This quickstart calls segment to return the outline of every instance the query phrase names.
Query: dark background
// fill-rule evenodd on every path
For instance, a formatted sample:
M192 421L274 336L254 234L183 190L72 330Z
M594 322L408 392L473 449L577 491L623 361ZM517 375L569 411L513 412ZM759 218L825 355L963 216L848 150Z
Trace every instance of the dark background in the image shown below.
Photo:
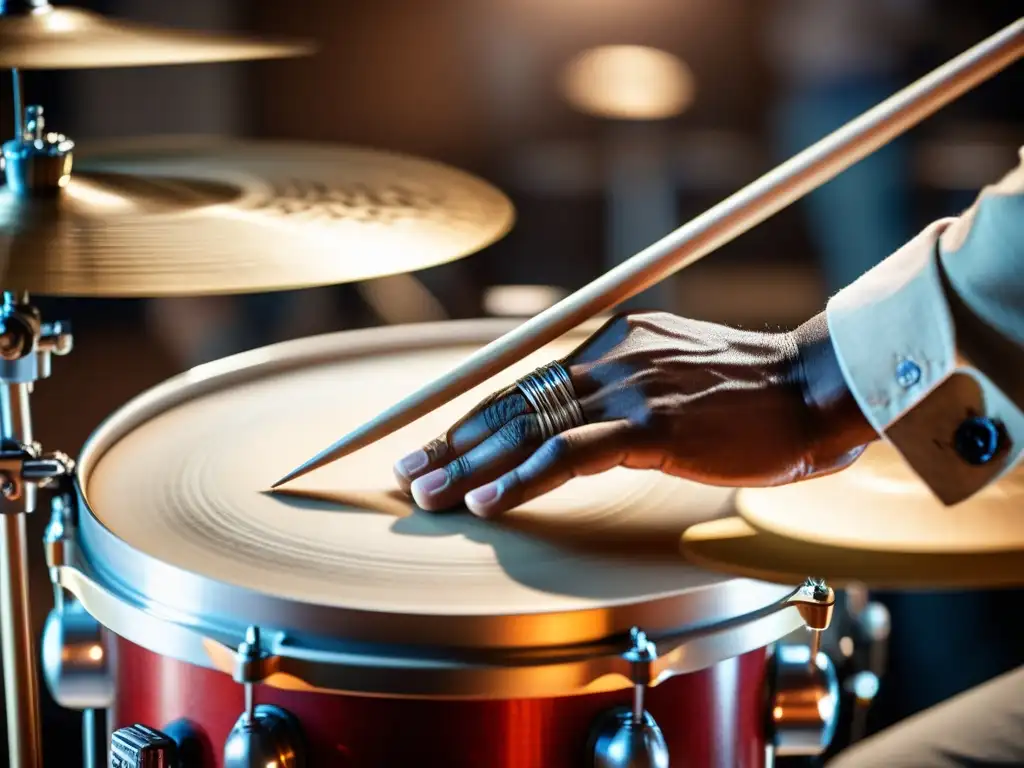
M787 156L773 126L779 108L795 91L774 65L763 41L778 4L736 0L558 0L295 0L288 4L266 0L106 0L86 7L115 16L204 29L224 29L316 38L322 51L312 58L288 62L26 75L27 99L45 104L50 126L86 143L89 139L164 133L212 133L248 137L352 143L425 155L479 173L509 193L518 210L514 233L475 257L417 274L446 317L481 317L488 286L538 283L573 290L602 272L609 260L608 154L620 127L574 112L561 100L556 84L560 65L584 48L609 42L654 45L686 61L697 82L696 101L684 114L652 128L665 143L677 225L710 206ZM39 385L34 404L38 440L72 454L105 416L140 391L199 361L289 336L437 316L437 308L419 318L404 316L370 284L308 291L299 305L289 293L240 300L104 301L40 300L48 317L74 320L75 353L54 363L55 377ZM801 203L771 219L673 280L667 302L681 314L752 327L789 327L816 313L839 284L828 276L829 240L822 232L860 214L834 204L826 213ZM894 611L891 667L872 717L872 728L884 726L1024 661L1024 638L1012 617L1022 609L1019 592L881 596ZM903 190L907 211L893 228L908 237L927 222L967 206L977 188L1014 164L1016 146L1024 142L1024 67L1017 65L937 115L899 142L902 160L869 178L852 200ZM903 85L1020 15L1019 1L927 2L909 38L896 44L898 63L872 84ZM47 766L78 764L78 714L59 711L43 690ZM35 629L38 633L52 601L40 547L45 515L30 521ZM859 111L842 81L828 93L841 105L824 116L833 128ZM665 232L633 232L640 246ZM402 289L401 284L376 281L378 288ZM875 232L868 216L860 228Z

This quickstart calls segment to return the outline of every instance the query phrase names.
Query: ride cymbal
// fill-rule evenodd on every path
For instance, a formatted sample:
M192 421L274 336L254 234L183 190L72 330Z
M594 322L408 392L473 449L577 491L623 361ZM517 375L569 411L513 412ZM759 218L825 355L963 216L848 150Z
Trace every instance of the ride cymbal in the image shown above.
M682 536L682 550L688 558L706 567L734 575L781 582L802 576L824 577L837 587L852 581L874 588L905 589L935 589L1024 586L1024 519L1020 512L1024 495L1024 475L1019 470L955 507L944 506L907 466L897 452L886 443L876 443L850 468L829 476L777 488L741 490L736 497L738 516L693 526Z
M501 237L513 223L513 207L507 198L489 184L445 165L406 156L342 146L185 139L145 140L107 145L90 152L75 151L71 176L56 195L16 195L9 187L0 191L0 286L39 294L91 297L145 297L267 291L343 283L422 269L464 257Z
M1018 469L956 506L944 506L888 443L881 442L871 445L851 467L832 475L778 488L742 490L737 499L737 511L753 528L787 538L816 544L849 548L868 552L919 553L923 554L1024 552L1024 472Z
M160 27L140 23L109 19L89 11L68 7L54 7L46 3L11 2L0 2L0 67L27 70L101 68L219 62L280 58L311 54L314 48L309 42L277 41Z
M855 582L871 589L925 589L998 588L1024 585L1024 550L1018 547L996 552L875 550L865 547L825 545L779 535L756 529L739 516L692 525L682 536L681 550L689 562L725 574L783 584L796 582L808 576L823 578L836 589Z

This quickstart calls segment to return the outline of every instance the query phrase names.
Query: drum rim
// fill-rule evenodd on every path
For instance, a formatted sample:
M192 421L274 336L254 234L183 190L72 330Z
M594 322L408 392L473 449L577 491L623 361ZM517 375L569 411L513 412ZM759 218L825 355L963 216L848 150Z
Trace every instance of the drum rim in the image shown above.
M519 324L513 320L478 319L363 329L311 336L244 352L199 366L159 384L128 402L104 421L87 440L77 464L76 479L79 513L78 532L83 560L104 588L151 608L152 612L195 626L219 625L234 635L252 623L299 635L343 637L354 642L408 643L412 624L416 625L416 645L473 648L521 648L554 647L602 641L640 625L653 635L734 621L786 599L797 587L726 576L703 588L593 608L512 614L448 615L379 612L322 605L281 597L185 570L137 550L104 525L92 510L88 494L89 477L106 452L141 424L187 400L257 378L344 359L458 344L485 344ZM601 321L591 321L576 332L597 328Z

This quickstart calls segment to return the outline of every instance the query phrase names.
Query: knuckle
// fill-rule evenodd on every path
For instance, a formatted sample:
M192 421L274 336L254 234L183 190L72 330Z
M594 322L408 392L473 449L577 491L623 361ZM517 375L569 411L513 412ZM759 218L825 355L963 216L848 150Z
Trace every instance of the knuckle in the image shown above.
M539 436L539 429L534 418L523 415L515 418L505 424L495 433L498 440L504 448L515 449L531 441Z
M472 472L472 464L465 455L461 455L445 466L445 473L449 483L453 484L467 478Z
M503 397L499 397L484 408L482 416L487 429L493 433L498 431L505 425L517 417L527 412L528 406L525 398L518 390Z
M423 449L431 463L437 462L448 454L449 450L449 438L447 434L438 437L426 444Z

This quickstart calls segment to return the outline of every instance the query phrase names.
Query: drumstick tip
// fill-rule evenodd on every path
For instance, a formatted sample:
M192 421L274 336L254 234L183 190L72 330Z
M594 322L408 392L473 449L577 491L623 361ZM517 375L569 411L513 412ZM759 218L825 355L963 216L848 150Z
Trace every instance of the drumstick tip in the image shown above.
M271 491L283 485L307 474L327 464L344 455L343 451L344 443L336 443L299 466L278 480L270 486Z

